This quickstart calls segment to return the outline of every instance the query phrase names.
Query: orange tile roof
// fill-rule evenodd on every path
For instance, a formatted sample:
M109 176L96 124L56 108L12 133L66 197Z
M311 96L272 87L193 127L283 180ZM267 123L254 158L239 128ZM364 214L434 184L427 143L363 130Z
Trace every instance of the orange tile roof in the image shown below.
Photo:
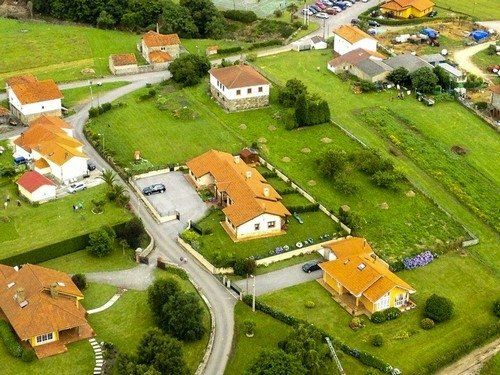
M143 37L144 44L148 47L158 47L170 45L180 45L180 40L177 34L161 34L154 31L148 31Z
M23 188L29 192L32 193L41 187L46 185L53 186L56 184L46 177L35 171L28 171L21 176L16 183ZM43 158L38 160L44 160Z
M389 0L380 6L381 9L384 9L396 11L401 11L406 9L412 7L420 11L428 10L436 4L429 0Z
M334 35L335 34L346 40L352 44L364 39L368 38L369 39L374 39L374 38L357 27L356 26L348 25L342 25L334 31Z
M5 315L21 340L26 340L39 335L51 332L63 330L81 326L87 324L83 307L76 303L77 298L83 298L83 294L78 289L67 274L35 265L27 264L16 271L11 266L9 271L7 266L0 266L0 309ZM21 293L20 288L24 291L24 299L27 303L26 307L22 307L15 297ZM50 286L58 282L57 290L58 297L52 297L50 293Z
M220 68L214 68L210 70L210 74L214 76L218 80L227 88L236 88L260 85L266 85L270 82L252 67L247 65L235 65L233 66L226 67Z
M411 293L415 292L413 288L408 284L389 270L387 264L377 257L370 246L364 238L351 237L343 240L329 243L324 246L330 248L338 259L321 263L320 266L327 274L336 280L352 294L358 297L362 295L372 302L376 302L381 297L395 287L407 290Z
M53 116L43 116L32 122L27 130L14 140L14 144L22 148L28 152L35 150L45 158L61 166L73 157L81 157L86 158L86 155L81 151L83 144L69 135L64 129L70 126L63 121L55 120Z
M196 177L201 177L209 173L213 176L216 182L217 189L227 193L233 203L223 209L224 213L235 226L243 224L262 214L267 213L276 215L282 217L289 216L290 212L286 208L281 202L281 197L276 191L255 168L250 167L243 161L235 162L234 158L231 154L215 150L211 150L187 162L187 166Z
M37 80L34 76L29 75L27 76L20 76L11 78L6 81L8 85L22 104L27 104L63 98L63 96L56 83L52 79L41 81Z
M41 159L36 160L34 164L35 167L39 169L44 169L49 167L50 166L47 161L43 158L39 158Z
M128 54L122 54L112 55L111 58L115 66L120 66L133 65L137 64L137 60L135 54L130 53Z
M168 62L173 60L172 56L168 53L163 51L151 51L149 54L149 58L151 62L155 63L159 63Z
M29 122L30 127L35 125L44 124L55 126L62 129L71 129L71 126L59 117L57 116L53 116L43 115Z

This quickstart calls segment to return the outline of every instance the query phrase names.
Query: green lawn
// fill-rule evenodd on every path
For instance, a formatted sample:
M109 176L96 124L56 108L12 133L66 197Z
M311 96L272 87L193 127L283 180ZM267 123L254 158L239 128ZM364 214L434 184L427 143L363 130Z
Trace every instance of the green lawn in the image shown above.
M91 283L87 283L87 287L84 291L84 298L82 301L82 306L87 310L94 309L103 305L111 299L111 297L117 293L117 288L111 285L103 284Z
M500 373L500 354L496 353L492 358L487 361L481 369L480 374L481 375L495 375L499 373Z
M472 62L476 65L487 74L491 74L493 73L487 71L487 67L495 65L500 65L500 56L495 54L493 55L488 54L487 49L486 49L472 56ZM497 75L496 79L497 81L500 79Z
M317 243L321 241L319 237L327 234L331 235L336 232L336 224L330 218L320 211L299 214L304 224L298 223L296 219L291 218L288 224L287 234L260 239L256 239L238 242L234 243L220 223L224 219L221 211L214 211L201 221L199 225L204 228L211 228L213 233L209 235L203 235L200 239L200 247L199 252L217 265L221 263L230 254L239 259L254 256L261 258L274 254L274 249L277 247L287 245L293 248L296 243L311 238Z
M4 178L0 182L0 197L11 196L11 203L6 210L2 209L0 215L0 232L1 246L0 258L4 259L33 249L64 240L75 236L94 231L106 225L113 225L121 223L132 217L130 213L112 203L106 203L103 215L94 215L91 211L91 199L104 199L106 187L102 185L37 206L32 206L25 202L19 207L14 203L17 198L16 186ZM73 212L72 205L83 201L84 210Z
M134 260L135 255L133 250L126 248L124 249L116 243L110 255L102 258L97 258L93 256L86 250L77 251L42 263L42 266L59 270L70 274L120 270L134 267L136 264Z
M137 345L144 334L147 330L154 327L153 317L147 302L147 291L137 291L129 290L110 308L100 313L90 315L88 319L91 325L96 333L99 340L103 340L115 344L119 351L125 353L133 353L136 349ZM210 317L208 307L200 300L205 309L205 325L207 332L202 339L196 342L183 344L184 357L192 373L194 373L203 356L209 337ZM194 287L187 281L168 271L159 271L156 277L164 277L173 279L179 282L185 290L194 291ZM109 295L111 291L105 286L103 291L96 292L90 288L91 296L100 300L104 299L104 294ZM92 299L86 303L93 305L99 305Z
M399 273L398 275L411 284L418 292L413 298L417 304L417 309L404 313L399 319L377 325L367 321L367 326L359 331L353 331L347 326L352 317L340 307L320 284L314 281L285 289L262 297L264 302L288 314L307 320L324 329L352 346L372 353L399 368L405 373L425 373L420 369L435 358L445 356L447 352L473 337L475 330L498 321L491 312L491 304L500 291L498 287L498 280L480 264L470 257L462 257L453 253L442 257L424 268ZM422 316L422 310L425 300L432 292L446 296L454 302L455 310L453 318L448 322L436 326L433 330L425 331L418 326ZM380 348L374 348L369 341L376 332L383 335L386 344ZM316 307L312 310L304 307L307 300L315 301Z
M63 107L70 109L78 105L87 103L90 99L91 95L89 86L63 90L62 91L64 97L63 102ZM127 84L127 82L114 82L104 83L100 86L98 86L94 83L92 86L94 101L97 106L97 98L102 95L109 91L123 86Z
M481 20L498 20L500 17L500 10L498 6L495 6L495 1L483 0L478 0L471 3L466 2L459 0L437 0L435 3L439 6L445 8L468 14ZM442 9L437 8L438 13L440 13Z
M318 173L315 160L321 153L336 147L351 152L361 151L361 146L334 125L322 125L296 131L287 131L280 119L282 115L281 109L273 105L263 109L229 114L221 110L208 96L205 84L198 87L176 91L168 87L163 94L169 104L167 110L160 111L155 105L155 101L137 102L141 90L121 100L127 105L111 111L91 121L90 128L94 133L105 134L106 146L115 152L116 163L135 172L141 171L132 164L133 151L138 149L147 161L146 166L159 168L169 163L181 163L211 148L232 152L255 141L259 141L262 152L270 162L281 169L326 206L337 212L340 205L347 204L363 218L361 234L368 238L380 254L389 260L422 248L434 247L436 243L458 238L466 233L459 226L416 190L416 197L408 198L404 193L415 188L409 184L403 184L402 192L395 192L374 187L366 176L356 171L350 171L350 176L359 186L358 193L349 196L337 191L329 180L325 179ZM291 59L296 54L281 54L286 64L280 69L294 71L300 76L295 66L303 67L301 60ZM317 53L302 53L302 57L313 71L322 58L326 64L327 57ZM335 117L348 111L337 111L337 104L332 105L331 109ZM266 69L273 58L263 58L261 62ZM385 201L390 207L387 211L378 208ZM335 91L323 92L323 96L331 98ZM180 112L185 117L179 118L173 115ZM310 148L310 153L303 153L304 148ZM278 68L273 66L274 75ZM332 143L324 143L326 138ZM258 249L265 252L271 249ZM323 75L320 82L325 82ZM349 93L342 93L349 97Z

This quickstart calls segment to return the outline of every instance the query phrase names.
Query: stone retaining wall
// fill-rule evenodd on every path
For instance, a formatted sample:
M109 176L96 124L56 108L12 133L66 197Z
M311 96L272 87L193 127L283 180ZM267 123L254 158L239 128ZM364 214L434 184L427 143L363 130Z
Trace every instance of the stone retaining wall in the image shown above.
M218 268L213 265L202 255L194 249L193 249L191 245L186 242L179 237L176 239L183 249L184 249L189 253L204 267L212 274L233 274L234 272L233 268L229 267L230 268Z

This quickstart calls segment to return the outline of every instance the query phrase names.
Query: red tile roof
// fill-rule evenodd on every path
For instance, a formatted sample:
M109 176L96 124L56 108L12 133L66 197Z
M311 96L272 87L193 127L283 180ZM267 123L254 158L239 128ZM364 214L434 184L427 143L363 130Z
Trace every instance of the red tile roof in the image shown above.
M149 54L149 58L151 62L155 63L159 63L168 62L173 60L172 56L168 53L163 51L151 51Z
M112 55L111 58L115 66L120 66L133 65L137 64L137 60L135 55L131 53L127 54L122 54Z
M29 76L22 76L12 77L5 81L22 104L28 104L63 98L63 96L56 83L52 79L41 81L37 80L36 77L28 75Z
M158 47L172 45L180 45L180 40L177 34L161 34L154 31L148 31L143 37L144 44L148 47Z
M25 173L18 179L17 184L22 187L29 192L32 193L41 187L46 185L55 186L55 183L46 177L35 171L29 171Z
M210 74L212 75L226 87L231 89L252 86L269 84L269 81L252 67L247 65L237 65L221 68L214 68L210 70Z

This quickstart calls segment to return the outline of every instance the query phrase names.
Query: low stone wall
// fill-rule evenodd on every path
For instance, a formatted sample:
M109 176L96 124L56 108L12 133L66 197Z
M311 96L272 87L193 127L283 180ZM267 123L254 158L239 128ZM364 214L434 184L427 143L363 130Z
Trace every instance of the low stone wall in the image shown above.
M147 259L155 247L155 242L153 237L148 233L148 234L150 238L150 242L146 248L142 249L140 249L140 248L136 250L136 261L137 263L141 263L141 259Z
M187 243L179 237L178 237L177 241L181 246L184 249L189 253L204 267L212 274L233 274L234 272L233 268L218 268L213 265L204 257Z
M335 238L320 243L311 245L307 247L302 248L286 252L272 256L257 260L256 263L257 266L267 266L273 263L281 261L292 258L296 256L299 256L312 253L321 250L324 244L328 243L334 240L338 240Z
M164 71L169 69L170 61L166 63L160 63L144 65L129 65L126 69L118 67L114 67L111 63L109 66L109 69L112 74L118 76L136 74L153 72Z
M212 97L225 109L230 112L234 112L239 111L264 107L269 105L269 95L245 98L229 100L222 96L211 84L210 89Z

